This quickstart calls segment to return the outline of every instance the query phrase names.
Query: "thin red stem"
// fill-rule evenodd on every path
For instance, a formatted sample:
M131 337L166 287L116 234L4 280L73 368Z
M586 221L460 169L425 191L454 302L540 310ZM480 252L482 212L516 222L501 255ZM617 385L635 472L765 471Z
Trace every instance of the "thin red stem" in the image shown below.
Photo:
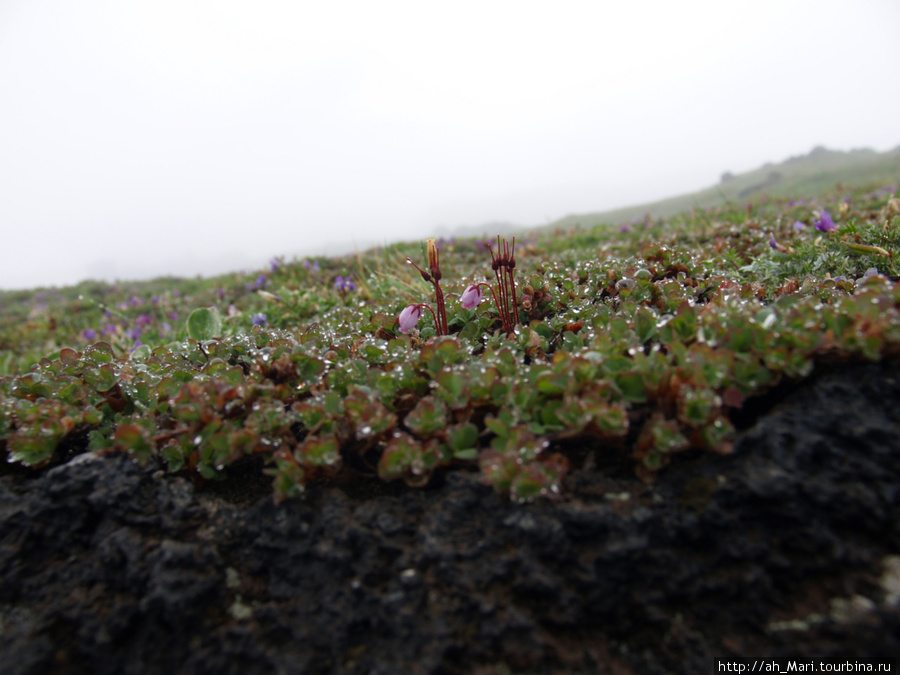
M507 240L502 240L497 234L497 245L498 249L496 255L490 245L488 247L491 253L493 270L497 281L497 295L499 295L499 302L495 294L495 299L504 329L508 335L513 333L515 326L518 322L517 300L515 287L514 270L516 265L514 256L515 246L515 237L511 247Z
M444 297L442 290L436 278L433 282L436 294L436 302L438 313L436 319L437 335L447 335L449 331L448 330Z
M492 286L485 282L480 282L475 286L484 286L490 291L493 298L498 311L501 317L501 322L503 319L503 315L500 304Z
M441 334L439 326L439 321L437 316L432 308L426 303L419 303L415 306L420 307L428 308L428 311L432 313L437 333L440 335Z

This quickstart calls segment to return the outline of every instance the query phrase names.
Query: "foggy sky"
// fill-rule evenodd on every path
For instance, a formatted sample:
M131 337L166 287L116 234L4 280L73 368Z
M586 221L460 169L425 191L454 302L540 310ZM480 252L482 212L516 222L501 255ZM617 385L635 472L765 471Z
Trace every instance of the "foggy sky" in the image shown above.
M663 198L713 185L724 171L741 172L824 145L835 150L868 147L881 151L900 145L897 123L900 5L896 0L561 2L338 2L189 0L1 0L0 22L0 289L72 284L86 278L123 279L216 273L261 267L273 256L315 255L426 236L438 228L500 221L536 226L572 213L595 211Z

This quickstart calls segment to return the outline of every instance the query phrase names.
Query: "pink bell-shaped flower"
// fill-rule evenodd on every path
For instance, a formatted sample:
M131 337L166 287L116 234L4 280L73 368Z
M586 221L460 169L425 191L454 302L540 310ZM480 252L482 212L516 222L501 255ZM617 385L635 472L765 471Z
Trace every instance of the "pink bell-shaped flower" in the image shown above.
M399 329L401 333L406 333L416 327L422 315L422 310L420 305L412 304L404 308L401 312L398 318L399 324Z
M460 299L461 305L466 309L471 309L478 306L482 299L483 291L479 285L469 285L463 293Z

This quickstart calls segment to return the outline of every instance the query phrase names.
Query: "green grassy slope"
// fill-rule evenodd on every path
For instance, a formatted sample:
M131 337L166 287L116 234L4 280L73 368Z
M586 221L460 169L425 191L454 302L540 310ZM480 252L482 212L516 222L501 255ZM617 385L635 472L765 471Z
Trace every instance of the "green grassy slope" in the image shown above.
M740 205L764 195L787 198L806 199L818 196L840 184L847 187L871 184L900 184L900 148L881 153L866 149L846 152L829 150L819 147L807 155L790 158L778 164L767 164L755 170L732 176L716 185L700 191L645 204L640 204L603 212L569 215L544 227L548 229L576 227L590 227L600 224L617 224L641 218L648 214L653 218L669 217L696 208L700 209L725 205L729 202Z

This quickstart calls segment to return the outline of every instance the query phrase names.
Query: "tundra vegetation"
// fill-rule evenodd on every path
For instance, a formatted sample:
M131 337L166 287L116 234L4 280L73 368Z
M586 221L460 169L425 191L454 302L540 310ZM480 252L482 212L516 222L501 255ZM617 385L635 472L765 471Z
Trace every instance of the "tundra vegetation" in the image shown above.
M7 464L41 470L84 452L127 455L201 484L244 477L238 466L258 465L271 476L275 500L300 497L309 481L340 481L349 474L424 487L447 471L471 471L515 502L563 497L566 472L586 461L586 446L630 460L638 479L651 482L686 450L728 453L747 409L775 388L799 382L837 363L896 359L900 350L900 204L891 185L832 192L809 202L762 198L752 203L690 211L670 218L520 235L514 241L462 239L397 244L342 258L274 259L264 270L205 279L172 279L0 293L0 453Z

